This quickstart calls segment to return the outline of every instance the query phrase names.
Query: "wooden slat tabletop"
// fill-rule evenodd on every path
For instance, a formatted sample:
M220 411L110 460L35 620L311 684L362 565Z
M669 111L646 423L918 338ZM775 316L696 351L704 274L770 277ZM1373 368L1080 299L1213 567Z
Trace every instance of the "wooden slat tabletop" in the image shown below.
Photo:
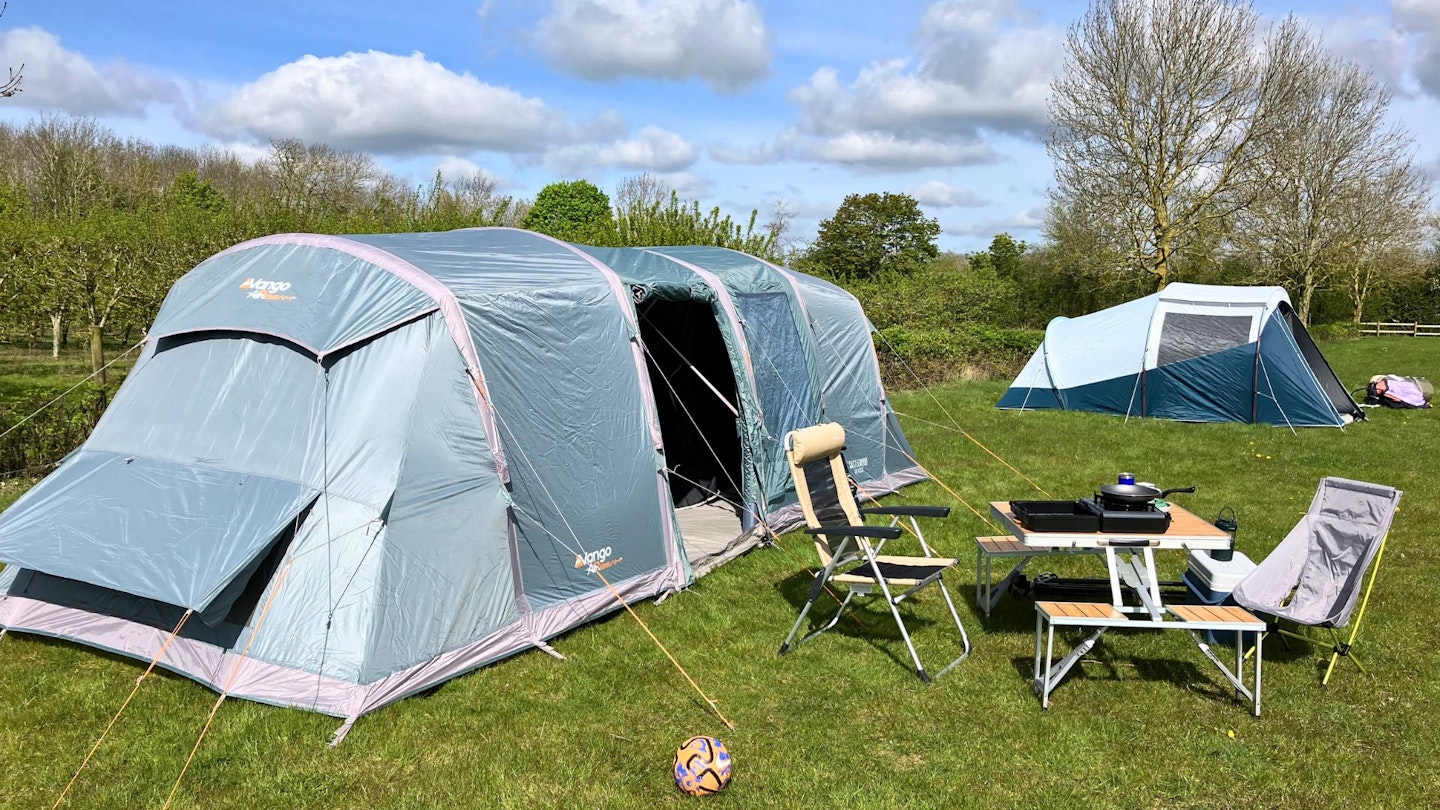
M1119 620L1126 617L1110 604L1067 602L1041 601L1036 603L1038 608L1049 616L1111 620Z
M1168 609L1176 616L1186 621L1202 621L1248 623L1264 624L1260 620L1243 608L1232 606L1175 605L1168 605Z

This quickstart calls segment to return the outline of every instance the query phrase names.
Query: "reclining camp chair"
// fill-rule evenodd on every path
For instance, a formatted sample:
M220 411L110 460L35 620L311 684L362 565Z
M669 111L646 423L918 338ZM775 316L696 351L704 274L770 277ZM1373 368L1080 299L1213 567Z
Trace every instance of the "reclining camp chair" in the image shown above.
M815 577L802 612L778 652L786 654L812 607L829 582L845 587L848 591L834 617L826 625L803 638L801 644L835 626L856 594L883 596L898 627L922 682L931 682L898 610L898 604L930 584L938 584L963 641L963 653L933 677L939 678L967 657L971 647L952 597L941 576L957 561L935 556L921 533L916 517L948 517L949 507L928 506L880 506L858 509L842 454L846 436L840 424L829 423L789 432L784 442L792 477L807 526L806 533L813 535L823 568ZM924 552L924 557L880 555L884 543L901 535L900 517L908 517ZM866 526L861 515L884 515L892 518L888 526Z
M1307 513L1274 550L1253 572L1235 587L1232 596L1238 604L1257 613L1302 625L1327 628L1333 642L1333 652L1321 684L1327 684L1339 657L1348 657L1364 672L1364 668L1351 652L1374 581L1375 571L1364 584L1366 570L1373 564L1377 572L1387 535L1402 492L1395 488L1334 477L1323 478ZM1346 627L1358 600L1361 605L1347 640L1342 642L1336 629ZM1275 631L1312 644L1315 640L1274 625Z

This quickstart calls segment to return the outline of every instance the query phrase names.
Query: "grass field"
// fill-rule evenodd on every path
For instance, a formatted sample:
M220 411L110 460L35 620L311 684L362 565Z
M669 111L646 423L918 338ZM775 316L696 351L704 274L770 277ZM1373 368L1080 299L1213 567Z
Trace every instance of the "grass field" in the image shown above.
M705 803L730 807L1423 807L1440 797L1440 545L1436 541L1440 422L1435 411L1371 411L1372 421L1343 430L1181 424L1076 413L1013 413L993 410L1005 382L972 382L893 397L918 457L971 505L1031 495L1031 487L946 425L949 415L1059 498L1083 496L1124 468L1166 486L1199 486L1183 503L1205 517L1230 504L1239 512L1238 548L1261 559L1305 510L1321 476L1332 474L1391 484L1406 491L1357 651L1371 674L1342 663L1329 687L1320 687L1321 651L1267 644L1264 717L1254 719L1183 634L1109 634L1042 712L1028 685L1034 622L1031 603L1010 596L983 622L973 606L973 535L994 531L931 482L907 489L902 500L958 506L929 536L941 551L962 559L951 582L976 648L972 658L930 687L914 678L888 616L870 609L782 659L775 653L809 585L796 555L813 564L814 552L798 534L729 564L661 605L642 604L637 611L736 725L724 729L629 615L615 615L554 640L567 662L529 652L364 717L338 750L324 746L337 720L234 700L223 705L175 805L210 808L679 807L695 804L674 790L668 769L675 745L694 733L719 735L735 755L736 779L728 792ZM136 679L141 665L71 644L10 635L0 642L0 805L49 808ZM148 680L65 804L76 807L160 807L216 696L185 679L163 673ZM1324 345L1340 377L1353 387L1381 371L1440 377L1440 340L1396 338ZM938 664L957 642L935 591L904 608L923 655ZM1033 569L1103 576L1095 560L1064 560ZM1161 576L1178 579L1184 554L1160 553Z

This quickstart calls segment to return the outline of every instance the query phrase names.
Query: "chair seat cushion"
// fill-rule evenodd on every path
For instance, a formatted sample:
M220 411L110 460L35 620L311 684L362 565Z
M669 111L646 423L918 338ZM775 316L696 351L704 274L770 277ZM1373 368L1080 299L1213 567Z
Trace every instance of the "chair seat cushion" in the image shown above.
M956 561L948 558L906 557L882 556L876 559L880 575L890 584L895 585L914 586L954 565ZM839 582L869 583L879 579L868 561L867 561L833 578Z

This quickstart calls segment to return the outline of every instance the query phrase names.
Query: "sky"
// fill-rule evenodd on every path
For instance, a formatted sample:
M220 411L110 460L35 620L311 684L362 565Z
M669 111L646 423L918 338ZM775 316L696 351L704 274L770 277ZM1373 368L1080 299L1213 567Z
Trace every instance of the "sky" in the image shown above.
M1084 10L1084 3L1007 0L310 0L216 3L179 0L11 0L0 24L0 71L24 63L22 93L0 102L0 120L20 125L43 112L92 117L122 136L184 146L217 145L256 161L274 138L295 138L370 153L387 169L415 183L482 172L494 176L505 193L528 198L554 180L586 178L613 194L623 178L649 171L689 196L741 217L758 208L763 223L778 202L793 213L792 237L807 240L849 193L909 192L942 227L942 249L983 250L998 231L1037 242L1052 171L1043 147L1049 82L1063 61L1064 32ZM1415 159L1440 181L1440 0L1324 2L1255 3L1269 25L1294 12L1334 51L1366 66L1393 92L1392 119L1415 136Z

